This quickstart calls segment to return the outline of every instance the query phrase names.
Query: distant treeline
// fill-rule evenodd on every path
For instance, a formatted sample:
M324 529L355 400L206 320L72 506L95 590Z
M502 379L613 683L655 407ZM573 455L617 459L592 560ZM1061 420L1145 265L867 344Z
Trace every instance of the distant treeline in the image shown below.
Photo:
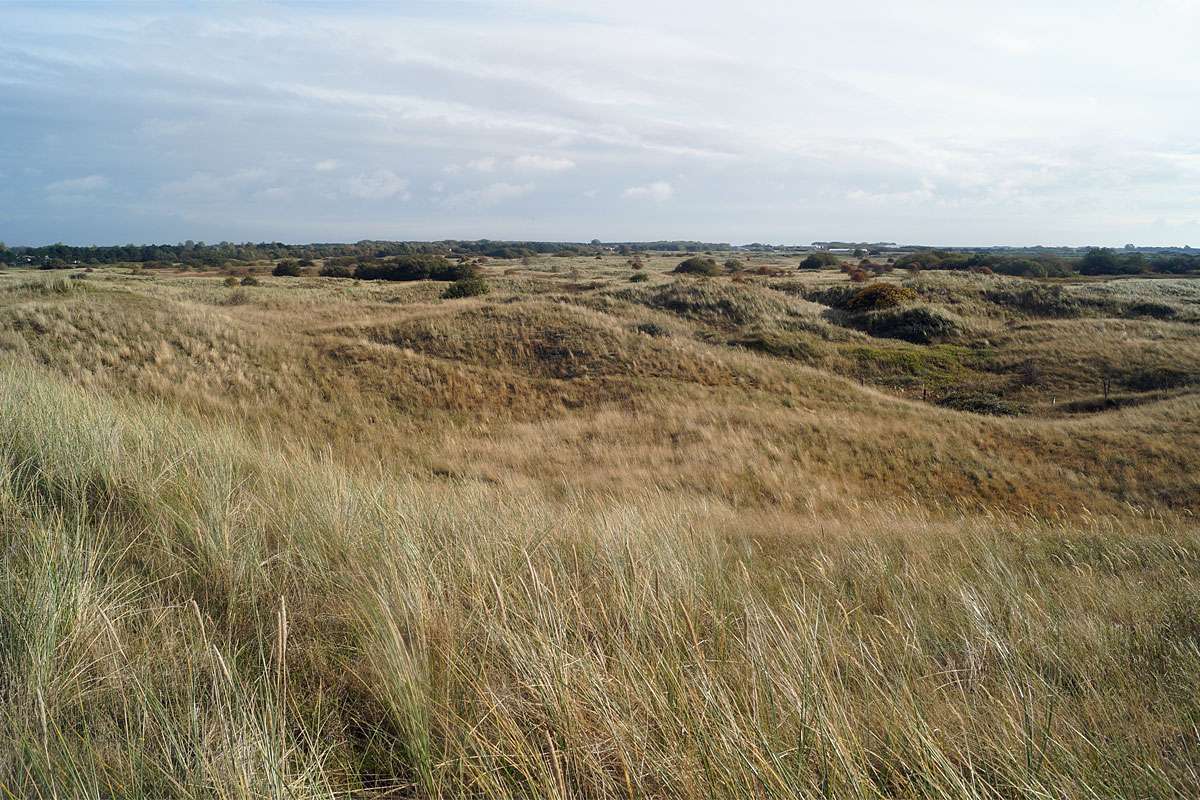
M1051 254L1023 254L1011 255L992 252L966 252L935 249L918 251L897 258L894 263L896 268L939 270L969 270L1027 277L1064 277L1077 273L1087 275L1125 275L1149 273L1180 274L1200 272L1200 256L1180 253L1162 253L1120 252L1106 248L1091 248L1079 258L1064 257Z
M484 240L463 241L451 240L428 242L361 241L354 243L287 244L281 243L209 243L189 241L177 244L90 246L85 247L56 244L39 247L6 247L0 242L0 264L52 267L86 264L136 263L219 267L231 262L251 262L282 259L381 258L403 255L467 255L497 258L518 258L536 255L589 255L613 250L625 253L665 250L693 251L731 250L731 244L688 241L602 243L597 240L587 243L551 242L507 242Z

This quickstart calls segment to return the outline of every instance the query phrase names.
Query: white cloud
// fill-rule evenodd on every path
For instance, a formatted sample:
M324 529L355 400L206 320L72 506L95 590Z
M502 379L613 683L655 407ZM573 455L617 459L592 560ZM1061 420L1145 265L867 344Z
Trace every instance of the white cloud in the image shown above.
M502 182L496 182L480 188L463 191L445 198L441 203L447 207L491 207L507 201L520 198L530 194L535 188L533 184L514 184Z
M409 184L408 180L399 176L390 170L380 170L369 174L361 174L349 179L345 183L345 190L348 194L362 199L375 200L388 199L396 197L406 201L412 198L408 190Z
M522 155L513 160L513 165L516 169L523 170L558 172L574 169L577 163L568 158L537 155Z
M61 195L77 195L86 194L107 188L110 182L104 175L94 174L77 178L60 180L49 184L45 187L45 191L50 194Z
M106 237L119 241L173 238L305 238L334 231L348 238L577 236L580 216L601 217L614 238L679 236L736 241L805 241L846 236L955 244L1198 242L1200 104L1195 101L1197 0L1151 0L1152 14L1119 0L1094 0L1085 16L1062 4L1020 0L1004 5L915 0L900 5L854 0L829 5L772 0L733 5L704 1L476 0L485 13L464 15L447 4L376 4L350 15L322 3L295 7L226 5L194 13L179 5L153 14L85 3L64 15L30 3L4 15L10 85L21 86L0 107L4 193L29 199L28 213L5 229L6 238L30 241ZM483 208L522 197L522 217L446 215L446 203ZM410 199L402 220L381 202L374 218L346 199ZM139 148L136 167L106 142L131 142ZM112 188L161 187L148 202ZM86 165L61 181L64 153ZM95 103L129 111L118 115L87 115ZM531 193L541 176L553 176L554 192ZM850 36L810 37L813 30L854 31ZM360 165L403 165L403 176ZM55 214L40 214L36 204L60 203ZM261 200L284 192L287 208Z
M649 184L627 188L621 195L627 199L644 200L652 200L656 202L663 202L670 199L674 193L674 189L670 183L663 181L657 181Z
M160 187L159 193L181 199L219 199L228 201L238 194L261 184L268 176L267 170L260 168L246 168L228 174L220 175L202 171L193 173L186 178L167 182Z

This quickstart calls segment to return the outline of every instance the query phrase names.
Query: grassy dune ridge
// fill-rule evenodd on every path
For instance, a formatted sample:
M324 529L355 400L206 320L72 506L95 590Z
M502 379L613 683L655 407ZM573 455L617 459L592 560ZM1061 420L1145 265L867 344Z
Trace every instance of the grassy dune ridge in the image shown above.
M303 279L273 282L233 305L215 277L141 280L113 273L61 291L14 283L5 296L0 401L0 515L6 530L0 566L0 789L13 797L864 797L1172 797L1192 792L1200 759L1200 530L1193 521L1198 401L1185 389L1103 414L998 418L923 405L896 387L714 339L710 323L677 309L661 319L675 334L651 337L631 327L649 319L605 284L552 300L527 296L516 275L485 300L439 302L422 288ZM906 349L852 332L830 345ZM1177 349L1191 322L1162 322ZM829 340L775 321L775 333ZM759 303L757 323L784 312Z

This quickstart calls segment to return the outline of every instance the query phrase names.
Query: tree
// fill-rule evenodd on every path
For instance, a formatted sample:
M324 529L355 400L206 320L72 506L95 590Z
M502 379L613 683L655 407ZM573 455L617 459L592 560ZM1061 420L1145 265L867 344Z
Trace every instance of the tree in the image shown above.
M1119 265L1115 254L1110 248L1090 248L1080 261L1079 272L1086 275L1115 274L1119 272Z

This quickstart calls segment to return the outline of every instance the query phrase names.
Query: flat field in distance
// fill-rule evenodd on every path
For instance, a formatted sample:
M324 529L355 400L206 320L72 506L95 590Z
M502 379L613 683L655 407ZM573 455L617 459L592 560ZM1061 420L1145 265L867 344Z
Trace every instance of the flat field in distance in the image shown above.
M12 796L229 797L1171 797L1195 794L1200 752L1200 279L1034 280L964 272L888 272L861 283L836 270L799 270L797 256L718 254L716 276L675 275L683 255L608 256L485 261L486 296L443 300L446 283L271 276L271 266L207 273L116 268L0 272L0 516L6 529L0 566L0 789Z

